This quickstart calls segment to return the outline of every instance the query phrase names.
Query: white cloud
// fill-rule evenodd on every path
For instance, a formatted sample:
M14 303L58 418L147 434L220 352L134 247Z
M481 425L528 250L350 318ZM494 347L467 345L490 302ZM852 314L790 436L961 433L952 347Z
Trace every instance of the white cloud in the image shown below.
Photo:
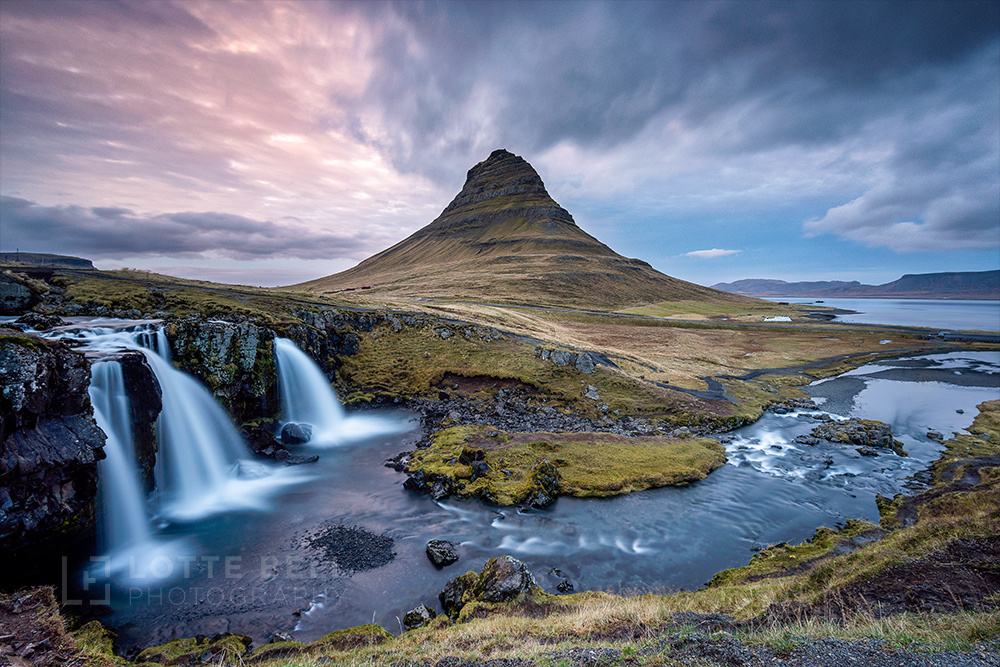
M714 248L712 249L693 251L683 254L683 256L692 257L702 259L709 259L733 255L741 252L741 250L723 249Z

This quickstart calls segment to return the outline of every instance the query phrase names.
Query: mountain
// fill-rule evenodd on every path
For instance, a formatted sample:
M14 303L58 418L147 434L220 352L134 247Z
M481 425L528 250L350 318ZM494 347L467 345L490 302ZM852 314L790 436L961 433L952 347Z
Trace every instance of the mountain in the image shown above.
M435 220L395 245L367 259L350 270L290 287L322 294L373 285L380 295L604 309L612 309L670 300L741 302L746 298L679 280L656 271L645 261L623 257L578 227L571 215L551 198L537 172L522 158L500 148L469 170L464 187Z
M749 279L713 285L715 289L756 297L778 297L907 298L1000 299L1000 270L976 272L956 272L917 274L907 274L896 280L882 285L865 285L856 281L798 282L789 283L781 280Z

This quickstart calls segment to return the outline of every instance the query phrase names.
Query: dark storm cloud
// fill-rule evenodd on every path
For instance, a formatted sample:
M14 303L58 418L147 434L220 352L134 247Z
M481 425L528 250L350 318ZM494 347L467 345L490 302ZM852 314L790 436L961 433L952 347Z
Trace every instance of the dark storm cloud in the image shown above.
M142 216L123 208L66 206L43 206L20 198L4 196L0 198L0 226L4 248L28 248L38 252L79 253L97 259L151 256L195 257L213 255L243 260L277 258L324 259L352 256L365 246L358 238L308 230L291 220L259 221L240 216L213 212L187 212Z
M1000 8L993 2L889 2L581 3L411 3L363 5L381 28L376 74L371 78L368 101L390 109L397 126L397 159L417 161L434 152L464 154L478 139L455 123L454 109L463 109L478 87L492 87L496 128L524 150L541 151L564 140L607 145L622 141L639 132L657 113L674 112L695 123L708 122L750 99L761 99L772 111L774 125L760 128L760 142L824 140L886 112L886 105L903 106L927 84L919 73L962 65L965 59L999 38ZM747 142L759 129L749 126Z
M830 232L899 250L947 246L986 249L996 241L992 232L998 154L1000 4L993 2L780 2L546 3L378 4L365 7L381 30L376 69L365 95L353 108L360 116L372 108L386 109L379 135L368 138L390 154L399 168L418 171L445 182L497 146L537 155L567 142L590 152L622 150L671 123L694 138L690 147L700 159L714 159L720 173L737 157L793 149L839 152L846 167L837 182L854 181L836 194L854 200L903 200L899 206L842 206L837 214L809 223L810 234ZM854 157L868 149L886 153L876 165ZM897 223L911 222L913 238L902 244ZM678 133L660 132L668 143Z

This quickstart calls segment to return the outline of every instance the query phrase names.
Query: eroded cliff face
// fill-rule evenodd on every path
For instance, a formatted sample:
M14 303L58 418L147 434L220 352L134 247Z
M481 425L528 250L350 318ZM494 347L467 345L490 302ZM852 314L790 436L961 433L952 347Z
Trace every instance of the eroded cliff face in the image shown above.
M162 390L144 355L138 352L124 352L119 359L122 366L123 379L129 399L134 454L140 471L141 481L144 492L149 493L155 488L154 468L158 451L155 426L158 417L162 409Z
M273 330L246 319L231 321L191 316L171 321L167 326L166 333L173 352L173 359L178 367L200 379L224 406L238 424L262 417L273 417L278 415L280 408L273 344L275 334Z
M90 364L83 355L58 342L48 342L33 336L0 331L0 552L9 558L19 551L50 545L54 546L93 533L97 489L97 462L104 458L105 435L95 423L89 398Z

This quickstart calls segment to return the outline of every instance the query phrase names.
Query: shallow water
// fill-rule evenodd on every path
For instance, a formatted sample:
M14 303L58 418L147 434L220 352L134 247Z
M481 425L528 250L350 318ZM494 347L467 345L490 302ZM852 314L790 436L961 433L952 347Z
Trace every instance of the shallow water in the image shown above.
M172 584L111 587L111 613L104 621L119 628L124 639L150 644L175 637L226 630L250 634L260 643L276 630L291 631L298 640L311 641L332 630L373 621L394 632L404 612L422 603L438 608L436 597L450 578L480 568L487 559L507 552L525 561L549 592L566 577L576 590L663 591L698 588L721 569L745 564L757 549L774 542L804 540L820 525L834 526L856 516L878 522L875 494L891 495L918 487L910 478L936 458L941 446L925 436L929 428L948 434L971 425L978 402L1000 398L1000 352L959 352L942 355L921 355L885 361L810 386L808 390L834 418L867 417L889 422L910 456L861 457L854 448L824 443L812 447L791 442L817 425L818 410L779 415L769 413L756 423L732 433L728 464L692 486L652 490L604 500L560 498L550 510L493 509L473 500L435 501L402 489L403 475L381 465L383 460L409 447L415 435L370 438L337 448L302 446L302 454L319 453L320 461L308 470L311 477L272 499L264 512L234 512L196 522L163 524L160 535L193 545L197 555L183 562L161 562L160 568L174 567ZM305 543L307 537L335 522L394 537L396 557L385 567L350 574L339 571ZM430 538L461 542L461 561L437 571L423 552ZM409 418L405 413L382 414L389 421Z

